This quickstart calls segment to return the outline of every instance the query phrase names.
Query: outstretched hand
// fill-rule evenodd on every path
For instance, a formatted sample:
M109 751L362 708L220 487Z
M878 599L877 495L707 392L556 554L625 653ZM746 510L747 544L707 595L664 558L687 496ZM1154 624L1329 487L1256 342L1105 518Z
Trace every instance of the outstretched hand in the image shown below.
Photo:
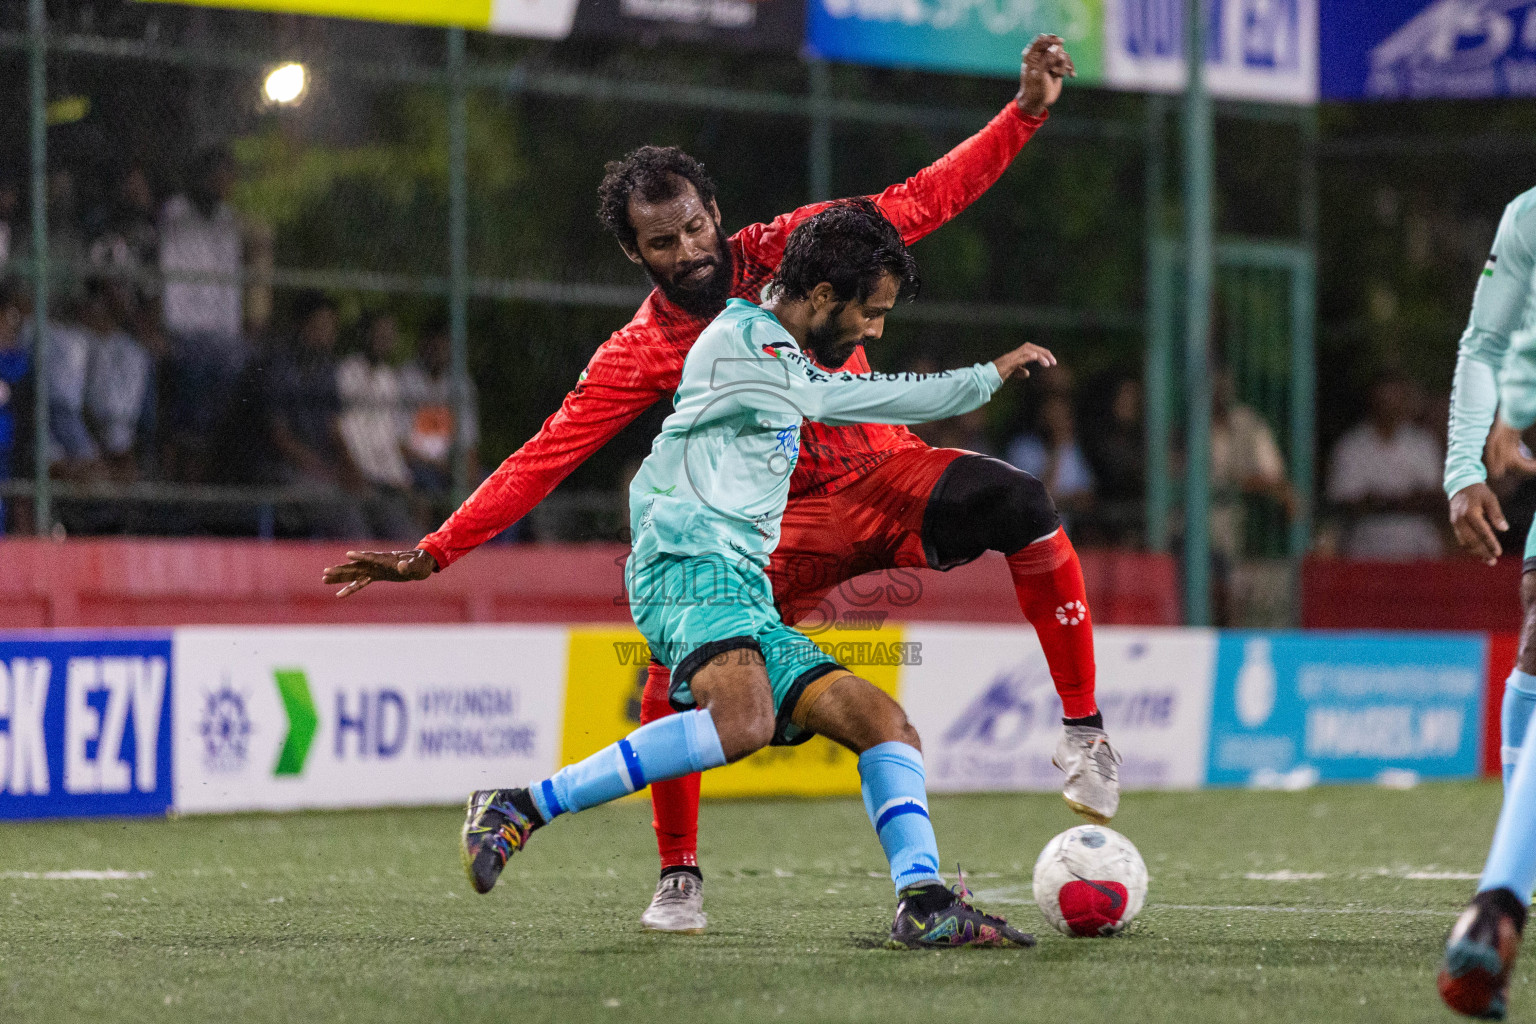
M1044 367L1057 366L1057 359L1049 350L1034 344L1028 343L994 360L993 363L1004 382L1015 373L1027 378L1030 374L1027 365L1034 363Z
M1489 566L1494 566L1503 551L1496 532L1505 532L1510 528L1503 514L1497 497L1487 484L1478 482L1459 490L1450 499L1450 519L1457 541L1463 549Z
M327 585L345 584L336 596L344 598L362 589L373 581L400 582L420 581L428 578L438 567L435 558L425 550L416 549L407 551L379 552L347 551L348 561L340 565L327 567L323 574L323 582Z
M1075 77L1075 67L1061 37L1042 33L1023 51L1019 91L1015 99L1021 112L1032 117L1038 117L1060 97L1064 77Z

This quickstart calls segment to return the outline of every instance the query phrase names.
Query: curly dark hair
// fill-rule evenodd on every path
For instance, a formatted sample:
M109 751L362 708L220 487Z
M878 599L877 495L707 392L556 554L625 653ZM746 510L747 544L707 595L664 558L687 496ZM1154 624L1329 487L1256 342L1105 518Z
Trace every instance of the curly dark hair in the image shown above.
M686 182L693 184L706 208L716 198L716 185L699 162L675 146L648 146L633 150L621 160L607 162L605 175L598 189L598 218L626 249L636 249L637 235L627 212L631 196L637 193L646 202L660 202L675 198L683 191Z
M804 299L821 282L830 282L839 301L865 300L887 272L899 280L898 300L915 298L921 286L917 266L898 230L871 200L862 197L838 201L800 224L791 235L772 283L773 289L789 299Z

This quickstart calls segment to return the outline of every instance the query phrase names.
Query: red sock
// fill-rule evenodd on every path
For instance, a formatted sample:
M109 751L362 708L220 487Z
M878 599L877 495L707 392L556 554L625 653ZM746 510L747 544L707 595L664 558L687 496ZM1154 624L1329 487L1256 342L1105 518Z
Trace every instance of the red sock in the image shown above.
M679 866L697 866L697 828L701 774L695 773L679 778L651 783L650 789L653 808L653 827L656 834L662 870ZM675 713L668 699L670 676L669 669L651 662L641 702L641 723L645 724Z
M1096 714L1095 687L1096 675L1092 625L1079 558L1064 530L1059 530L1007 557L1021 610L1036 630L1067 718L1081 718Z

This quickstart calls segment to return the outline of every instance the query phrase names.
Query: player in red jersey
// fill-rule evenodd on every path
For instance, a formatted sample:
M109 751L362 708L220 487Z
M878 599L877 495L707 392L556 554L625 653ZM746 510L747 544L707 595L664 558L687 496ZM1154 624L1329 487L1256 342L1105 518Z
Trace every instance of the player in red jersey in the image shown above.
M798 623L817 610L833 587L866 572L899 567L949 569L993 549L1005 554L1022 612L1037 631L1066 714L1055 761L1067 774L1063 797L1075 810L1097 821L1108 821L1118 808L1117 754L1110 748L1096 704L1092 629L1079 560L1040 481L997 460L960 450L930 448L903 427L876 425L836 427L806 423L801 432L802 451L769 573L785 622ZM655 286L632 320L598 348L577 385L534 437L511 455L438 530L409 552L348 552L348 563L328 568L324 578L346 596L376 581L425 580L524 516L576 467L646 409L674 393L687 351L730 296L755 300L775 271L793 228L828 204L815 203L725 238L712 184L700 165L676 148L644 147L609 165L600 190L600 216ZM1024 52L1019 93L987 126L928 167L872 198L911 245L966 208L999 178L1045 119L1073 65L1059 37L1042 35ZM702 931L706 923L696 851L698 775L651 786L663 876L643 923L658 931ZM642 723L670 714L667 671L653 661L642 700ZM865 351L856 347L838 369L869 372Z

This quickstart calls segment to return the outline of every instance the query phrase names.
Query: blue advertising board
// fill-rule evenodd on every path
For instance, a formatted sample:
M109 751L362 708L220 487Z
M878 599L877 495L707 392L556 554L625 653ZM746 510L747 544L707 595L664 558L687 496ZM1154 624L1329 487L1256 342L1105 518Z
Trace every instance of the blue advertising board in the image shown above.
M1320 54L1320 93L1326 99L1358 99L1458 98L1536 95L1536 0L1351 0L1324 0L1321 13Z
M1487 640L1479 635L1456 634L1318 633L1237 632L1221 633L1217 650L1209 751L1208 782L1213 785L1243 785L1299 770L1320 781L1368 781L1388 770L1409 770L1425 777L1473 777L1479 772Z
M169 632L112 635L10 634L0 640L0 819L164 814L172 802L172 640Z

